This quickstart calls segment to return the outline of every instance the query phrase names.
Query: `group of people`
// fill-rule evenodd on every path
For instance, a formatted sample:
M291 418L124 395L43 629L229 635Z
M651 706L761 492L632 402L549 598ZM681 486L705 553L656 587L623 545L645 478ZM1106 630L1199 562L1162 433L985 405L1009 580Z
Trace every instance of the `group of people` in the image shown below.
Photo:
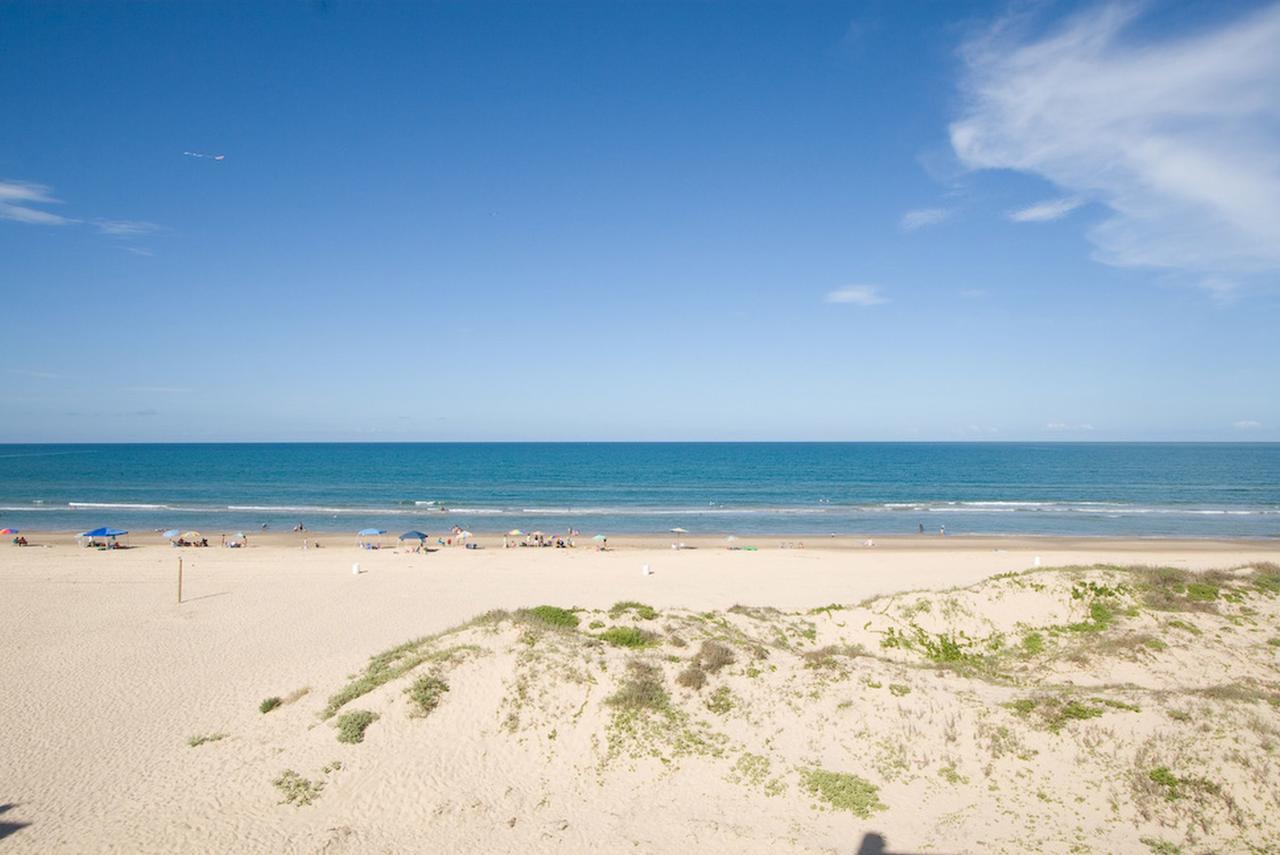
M526 535L520 540L514 541L509 539L511 535L504 536L504 548L517 547L528 547L571 548L575 546L574 537L576 530L571 529L563 535L548 535L541 532L534 532Z
M17 546L28 546L29 544L25 536L19 535L13 538L12 543Z

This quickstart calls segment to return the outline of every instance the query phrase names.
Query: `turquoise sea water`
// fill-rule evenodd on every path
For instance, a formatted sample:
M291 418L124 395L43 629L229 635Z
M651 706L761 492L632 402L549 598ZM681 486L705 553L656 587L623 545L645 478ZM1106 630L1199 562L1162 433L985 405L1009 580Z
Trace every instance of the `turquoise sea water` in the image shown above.
M613 534L658 532L679 526L695 534L884 534L947 529L948 533L1009 533L1217 537L1280 537L1280 444L762 443L515 443L464 444L0 445L0 527L77 531L104 525L144 531L175 527L217 532L268 526L275 531L302 522L310 529L353 531L363 527L440 532L455 524L483 533L514 528Z

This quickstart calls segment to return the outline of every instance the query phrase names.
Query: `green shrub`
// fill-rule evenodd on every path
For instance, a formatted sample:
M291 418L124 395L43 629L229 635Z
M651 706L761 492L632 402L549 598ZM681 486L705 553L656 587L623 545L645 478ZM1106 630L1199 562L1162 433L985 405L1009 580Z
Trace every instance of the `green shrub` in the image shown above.
M265 714L279 707L283 704L283 700L277 696L273 696L265 699L259 704L259 712Z
M190 747L197 747L207 743L219 741L227 737L227 733L217 732L218 733L195 735L189 737L186 744Z
M643 620L652 620L658 617L658 612L652 607L646 604L635 601L621 601L614 604L611 608L609 612L610 617L615 619L627 612L633 613L636 618Z
M410 697L411 702L417 706L416 715L420 717L424 717L431 713L440 703L445 692L449 690L447 682L436 675L428 674L420 677L405 691Z
M365 710L354 710L338 717L336 724L338 731L338 741L345 743L359 743L363 741L365 732L370 725L379 718L378 714Z
M1217 599L1219 595L1219 587L1209 584L1196 582L1186 585L1186 594L1188 599L1195 602L1209 602Z
M323 781L312 781L301 776L296 772L290 769L282 772L272 783L280 791L283 796L280 804L291 804L297 807L311 804L323 789L325 785Z
M856 775L828 771L821 769L810 769L802 772L802 784L806 791L838 810L846 810L863 819L869 818L872 813L887 808L879 799L877 786Z
M911 692L911 688L908 686L903 684L891 683L889 687L890 692L895 696L900 697L907 695Z
M732 710L735 705L733 695L728 686L721 686L713 693L706 703L707 709L717 715L725 715Z
M656 634L636 627L626 626L610 627L601 634L600 639L614 646L629 648L641 648L653 645L659 639Z
M563 630L575 629L579 624L579 617L573 611L559 607L547 605L542 605L529 609L520 609L515 614L516 618L525 622Z
M1022 640L1022 650L1028 655L1037 655L1043 652L1044 646L1043 636L1038 632L1032 632L1025 635Z

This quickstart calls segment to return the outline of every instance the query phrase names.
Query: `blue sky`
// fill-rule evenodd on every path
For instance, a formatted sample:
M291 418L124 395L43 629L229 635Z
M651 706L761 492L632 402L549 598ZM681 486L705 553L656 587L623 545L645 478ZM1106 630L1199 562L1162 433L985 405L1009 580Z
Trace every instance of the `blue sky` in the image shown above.
M732 3L71 4L7 2L0 13L0 279L6 330L0 338L0 441L664 439L1092 439L1279 440L1280 7L1274 4Z

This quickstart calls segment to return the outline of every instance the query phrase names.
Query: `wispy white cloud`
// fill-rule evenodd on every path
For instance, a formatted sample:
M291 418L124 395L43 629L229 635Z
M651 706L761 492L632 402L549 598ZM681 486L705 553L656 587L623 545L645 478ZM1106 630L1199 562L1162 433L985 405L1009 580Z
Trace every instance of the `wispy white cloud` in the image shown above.
M130 238L148 235L160 230L161 227L156 224L144 221L101 219L93 220L94 225L100 233L118 237Z
M1068 197L1059 199L1047 200L1009 213L1009 219L1016 222L1045 222L1059 219L1065 216L1083 204L1083 200L1075 197Z
M963 110L950 129L951 144L962 163L973 169L1002 168L1040 175L1075 197L1101 203L1110 213L1088 232L1099 260L1113 265L1155 267L1200 277L1280 272L1280 14L1277 3L1192 34L1155 41L1130 37L1130 26L1147 4L1097 6L1062 22L1044 37L1029 37L1027 18L1007 18L964 48Z
M163 394L180 394L189 393L192 389L184 387L154 386L131 386L124 387L122 391L134 393Z
M905 231L913 231L923 227L936 224L944 221L950 217L952 211L942 208L927 208L907 211L901 218L899 227Z
M62 376L61 374L46 371L15 368L7 368L6 373L20 376L43 379L56 379Z
M78 221L32 206L39 205L57 204L61 201L52 196L49 188L43 185L22 181L0 180L0 218L24 223L46 225L67 225Z
M1233 427L1238 430L1257 430L1263 428L1263 423L1259 421L1250 419L1233 422Z
M872 306L886 303L890 301L880 293L878 286L870 285L852 285L828 292L824 299L826 303L848 304L862 306Z
M65 217L47 210L41 207L61 203L48 186L32 182L11 180L0 180L0 218L29 224L58 226L85 223L84 220ZM161 226L146 221L102 218L96 218L86 222L101 234L128 240L146 236L162 230Z

